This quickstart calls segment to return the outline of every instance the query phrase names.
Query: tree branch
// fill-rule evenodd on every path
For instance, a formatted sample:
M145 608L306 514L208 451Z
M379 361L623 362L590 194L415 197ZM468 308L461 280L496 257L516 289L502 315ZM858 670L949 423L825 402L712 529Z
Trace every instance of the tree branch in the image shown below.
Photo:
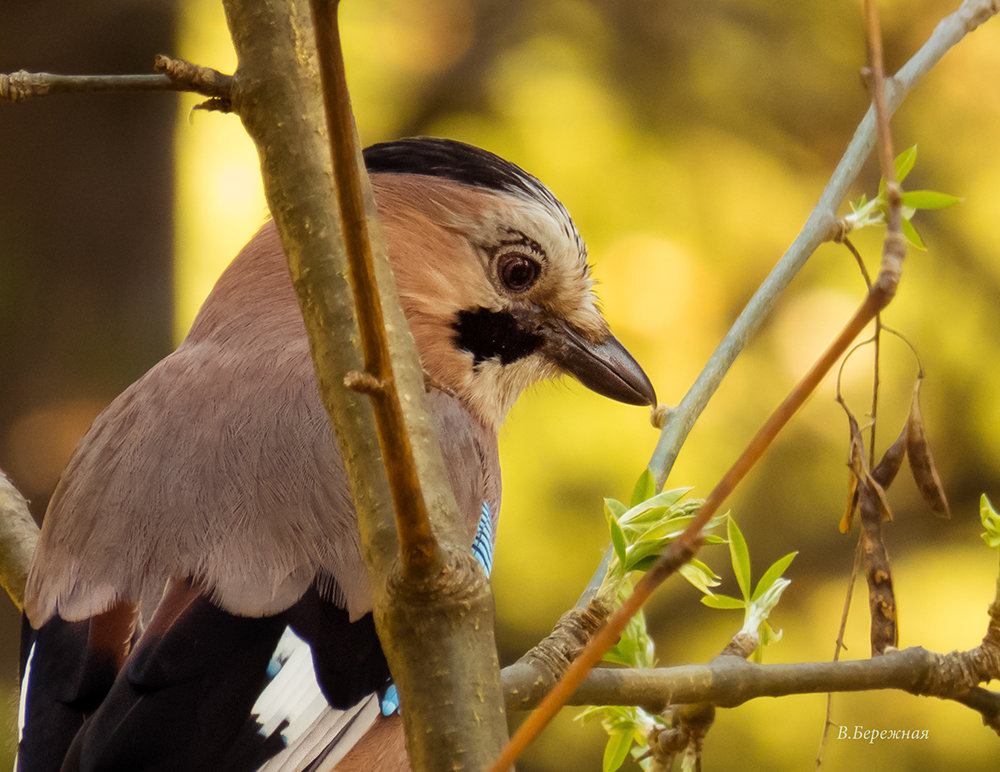
M658 488L663 486L686 438L732 364L776 304L780 295L819 246L842 232L836 214L874 145L876 132L874 110L870 108L858 127L845 153L799 234L747 304L678 406L666 413L660 437L648 466L654 473ZM890 114L896 110L912 87L957 43L1000 10L998 0L964 0L960 8L940 22L926 42L887 84L886 107Z
M311 8L307 0L225 0L224 4L239 62L233 81L232 104L259 150L266 197L283 242L308 333L321 395L332 420L350 478L372 590L377 629L402 701L408 752L414 769L482 769L504 744L506 729L493 634L493 607L487 579L459 535L466 530L449 485L435 434L426 413L423 375L413 340L399 305L372 194L357 147L346 91L333 87L335 156L331 164L331 140L327 132ZM389 491L400 480L387 474L379 448L377 424L370 402L344 384L349 373L377 386L393 379L405 409L398 430L410 435L419 486ZM378 297L369 294L367 301L381 307L384 334L392 370L369 372L359 347L359 320L351 285L348 252L359 228L367 229ZM422 495L426 498L433 531L440 547L400 572L393 503ZM324 24L332 23L332 8L323 9ZM397 452L398 445L386 446L386 457Z
M8 594L19 610L23 609L24 592L29 568L39 534L39 529L31 515L25 499L11 482L4 472L0 469L0 584Z
M604 667L594 668L566 703L570 705L618 704L637 705L652 713L660 713L669 705L709 702L719 707L732 708L756 698L832 692L866 691L893 688L917 695L959 700L986 714L995 715L1000 705L1000 694L976 688L973 697L966 699L973 687L956 685L956 692L942 692L938 687L941 673L958 670L969 653L938 654L918 647L888 652L870 659L780 664L755 664L733 655L719 656L706 665L689 665L648 670ZM527 709L536 704L544 692L533 691L530 685L516 689L516 699L509 702L509 709Z
M211 97L205 106L226 111L228 108L232 77L210 68L195 65L185 60L159 54L155 57L154 68L159 74L103 75L67 75L48 73L34 73L23 70L7 74L0 74L0 101L23 102L36 97L69 93L92 93L154 91L187 91Z
M437 543L432 532L394 374L376 278L368 222L377 223L372 192L363 190L364 164L351 110L337 21L336 2L329 0L311 0L328 133L331 139L331 153L352 287L357 308L361 344L368 381L373 387L366 391L372 399L381 447L394 499L397 531L404 570L425 570L440 560Z
M636 584L632 593L570 665L558 683L522 723L491 768L492 772L505 772L550 721L583 680L619 638L628 623L662 583L697 552L702 542L701 530L710 519L857 336L894 298L905 248L901 250L891 229L886 239L880 273L860 307L806 375L776 409L706 499L697 516ZM901 73L899 86L885 99L870 109L802 232L742 313L688 394L695 408L682 412L683 405L668 413L662 434L649 466L656 478L656 487L660 489L691 426L735 358L793 276L822 241L843 234L835 225L835 212L873 143L871 125L876 108L886 127L889 113L898 105L913 82L906 85ZM940 23L929 40L907 66L923 52L928 51L911 70L928 69L957 41L1000 9L1000 3L966 0L957 12ZM855 169L848 179L844 173L849 168ZM946 46L938 37L952 42Z
M875 144L876 130L873 106L860 122L848 147L800 232L752 297L715 350L679 404L672 409L654 408L653 423L662 430L647 467L655 474L657 490L664 486L679 453L688 435L735 360L776 305L781 294L823 241L845 237L845 223L835 215ZM888 113L894 112L912 88L947 52L967 35L1000 11L1000 3L995 0L964 0L960 8L940 22L926 42L887 83L886 108ZM603 579L611 549L609 546L579 604L585 605Z
M758 697L830 692L861 691L890 688L903 690L915 695L955 700L981 713L984 724L1000 734L1000 695L978 686L1000 676L1000 599L989 605L987 631L980 645L968 651L938 654L919 647L889 651L864 660L762 665L745 661L756 643L746 640L741 650L736 639L708 664L650 669L599 667L591 670L565 702L569 705L637 705L656 715L673 705L706 703L731 708ZM548 683L533 670L518 663L503 670L504 692L509 710L528 710L542 703L548 691Z

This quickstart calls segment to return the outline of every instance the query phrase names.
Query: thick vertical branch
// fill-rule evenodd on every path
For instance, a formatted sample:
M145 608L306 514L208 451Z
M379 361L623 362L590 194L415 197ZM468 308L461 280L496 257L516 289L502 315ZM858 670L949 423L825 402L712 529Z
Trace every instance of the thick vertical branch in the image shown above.
M258 148L267 199L285 248L309 337L321 395L331 417L350 478L371 585L379 635L401 697L409 754L414 769L482 769L503 744L506 730L493 635L493 608L488 583L468 549L456 546L465 527L449 487L437 440L423 406L425 393L419 359L399 304L368 181L361 165L346 90L334 82L329 95L335 128L332 160L309 0L224 0L239 64L233 80L232 104ZM386 461L409 443L413 451L412 469L400 476L397 469L387 474L379 448L376 417L367 399L344 384L349 373L356 385L365 381L378 394L391 381L406 412L391 415L383 434ZM429 531L406 530L407 570L399 571L393 501L419 510L421 490L439 548L429 547ZM384 327L368 320L366 334L382 335L362 354L359 322L382 313ZM335 29L324 30L327 65ZM361 298L357 314L350 280L352 274ZM320 9L325 26L332 21L332 6ZM420 520L403 515L407 528ZM351 250L362 265L351 266Z

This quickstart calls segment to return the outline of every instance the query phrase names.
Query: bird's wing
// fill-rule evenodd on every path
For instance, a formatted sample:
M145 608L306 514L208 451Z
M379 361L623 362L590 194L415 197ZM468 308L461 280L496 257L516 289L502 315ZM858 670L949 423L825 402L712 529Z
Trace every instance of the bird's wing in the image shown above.
M346 475L328 418L320 400L301 316L274 229L268 226L245 248L216 284L185 342L120 395L97 419L77 447L52 498L26 589L26 612L36 629L57 612L65 620L83 620L119 602L156 602L172 577L198 577L221 607L238 614L259 616L279 612L299 598L320 570L334 577L350 611L357 618L371 607Z
M380 695L389 683L389 675L370 614L352 623L347 613L311 587L300 600L281 614L260 618L241 617L219 609L191 581L172 582L150 623L99 705L63 702L82 691L65 687L54 697L45 691L52 682L41 678L46 672L30 665L24 686L28 720L21 737L20 770L65 769L193 770L305 770L336 763L358 743L380 715ZM51 719L33 723L32 704L51 709L53 704L87 717L68 749L43 746L53 725ZM39 634L29 658L40 656L53 631L74 629L87 622L67 623L56 617Z
M343 716L322 715L323 727L308 725L300 741L362 725L357 703L385 686L384 660L370 621L370 597L345 470L318 392L300 315L273 229L264 229L221 278L184 343L115 400L95 422L74 453L50 504L26 593L26 612L31 624L25 658L22 762L28 748L59 747L51 738L53 714L63 738L101 703L70 752L83 758L132 759L139 765L114 768L214 769L226 761L250 764L291 745L277 729L261 734L274 720L254 718L253 709L268 685L268 668L288 627L310 644L314 674L327 703ZM488 520L495 520L500 504L496 438L447 393L432 390L427 397L456 499L467 520L470 546L485 502ZM156 609L146 630L116 678L107 663L108 640L125 650L137 607ZM80 694L46 693L52 657L68 658L79 673L99 672L100 678L80 679ZM117 614L130 622L109 631L93 621ZM258 277L248 292L234 272ZM177 756L193 746L203 748L197 760ZM222 315L217 309L227 296L239 300ZM271 744L260 758L259 737ZM179 765L156 767L161 757Z

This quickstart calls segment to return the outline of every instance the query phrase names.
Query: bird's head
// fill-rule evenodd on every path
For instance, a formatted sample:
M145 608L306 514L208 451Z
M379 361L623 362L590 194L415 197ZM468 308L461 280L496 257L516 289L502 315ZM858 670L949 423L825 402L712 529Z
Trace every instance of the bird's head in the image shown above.
M655 392L645 373L610 331L597 306L584 244L565 208L541 182L518 167L486 151L453 140L411 139L370 146L365 152L388 245L400 299L428 375L458 398L485 424L497 428L519 393L534 382L565 372L598 393L629 404L655 405Z

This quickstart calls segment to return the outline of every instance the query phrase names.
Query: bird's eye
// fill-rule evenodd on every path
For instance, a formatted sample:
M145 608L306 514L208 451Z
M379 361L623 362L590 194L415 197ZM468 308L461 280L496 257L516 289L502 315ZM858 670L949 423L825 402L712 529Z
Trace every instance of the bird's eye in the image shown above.
M523 292L531 288L537 280L541 271L540 264L535 260L517 252L512 252L501 255L497 264L497 274L504 287L509 291L518 293Z

